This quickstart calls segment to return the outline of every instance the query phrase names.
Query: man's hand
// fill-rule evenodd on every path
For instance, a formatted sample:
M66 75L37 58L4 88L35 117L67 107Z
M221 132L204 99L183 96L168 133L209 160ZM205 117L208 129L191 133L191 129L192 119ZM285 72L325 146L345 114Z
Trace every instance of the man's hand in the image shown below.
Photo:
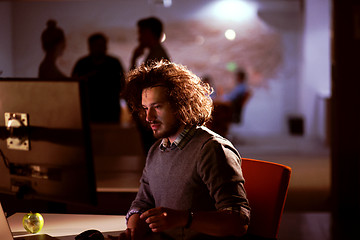
M131 68L135 68L136 66L136 62L138 58L144 54L145 48L144 46L140 45L136 47L133 52L131 60Z
M185 226L187 221L188 215L187 211L182 211L170 209L168 208L161 207L157 208L154 208L147 211L142 214L141 213L140 219L145 220L149 227L153 232L163 232L163 231L177 227L181 227Z
M134 231L130 231L132 230L128 228L120 234L118 238L118 240L128 240L135 239L134 236ZM111 239L114 240L116 239Z
M144 46L140 45L136 47L133 52L133 58L137 59L139 57L144 54L145 48Z
M150 232L148 226L146 222L140 219L140 215L136 213L136 214L131 215L128 221L127 225L127 229L121 233L117 240L143 240L145 239L145 235Z

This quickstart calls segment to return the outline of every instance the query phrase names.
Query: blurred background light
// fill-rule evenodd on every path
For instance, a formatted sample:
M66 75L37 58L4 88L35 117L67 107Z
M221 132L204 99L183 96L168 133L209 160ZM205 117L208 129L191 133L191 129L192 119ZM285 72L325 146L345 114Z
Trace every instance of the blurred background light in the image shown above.
M161 5L167 8L170 7L171 7L172 3L172 0L148 0L149 5L150 4L154 4Z
M171 7L172 3L172 0L163 0L163 3L164 7Z
M254 2L247 1L241 0L220 0L209 3L205 9L203 9L206 15L210 14L220 20L224 20L240 22L249 20L256 16L257 8Z
M226 64L226 69L231 72L235 72L236 71L238 67L236 63L234 62L229 62L227 63Z
M225 31L225 35L226 39L230 40L234 40L236 38L236 34L234 30L232 29L228 29Z

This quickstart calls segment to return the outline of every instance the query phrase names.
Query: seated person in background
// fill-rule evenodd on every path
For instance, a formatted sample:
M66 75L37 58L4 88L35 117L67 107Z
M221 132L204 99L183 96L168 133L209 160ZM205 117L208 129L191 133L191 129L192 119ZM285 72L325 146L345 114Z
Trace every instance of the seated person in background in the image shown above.
M246 75L245 71L239 69L236 73L236 85L232 91L226 94L222 95L220 100L223 102L228 103L231 105L232 109L232 122L237 123L241 123L241 118L243 105L245 100L246 100L249 90L248 86L246 82Z
M47 23L47 27L42 33L41 37L42 47L45 52L45 56L39 67L38 77L42 79L48 79L59 80L68 78L57 68L56 63L57 59L62 55L66 45L65 41L65 37L64 33L62 29L57 27L57 24L55 20L49 20Z
M101 123L118 123L120 120L120 93L125 84L124 77L124 71L121 63L117 58L107 55L107 38L101 33L95 33L88 38L89 55L82 58L77 62L73 70L72 77L88 80L90 113L90 118L92 122Z
M127 214L127 230L120 235L119 239L143 239L146 234L166 239L232 239L243 236L247 231L249 220L250 210L244 186L244 179L241 168L241 157L231 142L203 126L211 117L212 108L211 87L190 71L184 66L166 61L159 61L147 66L143 64L129 73L127 77L128 83L125 92L125 97L133 110L144 115L153 132L154 136L158 139L148 152L146 163L141 180L141 184L138 193Z
M228 130L231 123L241 123L243 106L250 95L250 91L246 83L246 73L242 70L238 70L236 73L236 85L232 91L226 94L222 94L221 88L217 94L214 98L214 109L213 113L212 120L207 123L207 127L225 137L228 133Z

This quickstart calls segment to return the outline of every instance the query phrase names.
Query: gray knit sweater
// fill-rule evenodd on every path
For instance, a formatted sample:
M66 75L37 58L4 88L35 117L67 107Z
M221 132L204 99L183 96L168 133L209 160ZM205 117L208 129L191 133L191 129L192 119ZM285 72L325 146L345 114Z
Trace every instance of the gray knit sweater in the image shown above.
M239 209L242 214L249 217L249 206L244 187L244 180L241 168L241 159L239 153L230 142L226 139L204 127L196 127L196 129L187 133L194 136L186 136L178 146L172 146L162 151L159 146L162 140L157 141L149 151L145 166L141 180L141 185L136 198L133 202L130 209L140 209L144 211L151 208L158 207L165 207L180 210L207 211L230 208L235 209Z

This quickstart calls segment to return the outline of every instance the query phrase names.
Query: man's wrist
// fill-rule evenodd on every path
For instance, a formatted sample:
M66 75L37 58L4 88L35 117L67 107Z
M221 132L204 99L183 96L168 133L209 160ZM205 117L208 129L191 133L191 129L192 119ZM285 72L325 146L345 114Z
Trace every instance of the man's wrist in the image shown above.
M126 223L127 225L128 223L128 222L131 216L135 214L139 214L140 215L145 211L141 209L133 208L135 209L130 209L126 215L125 217Z

